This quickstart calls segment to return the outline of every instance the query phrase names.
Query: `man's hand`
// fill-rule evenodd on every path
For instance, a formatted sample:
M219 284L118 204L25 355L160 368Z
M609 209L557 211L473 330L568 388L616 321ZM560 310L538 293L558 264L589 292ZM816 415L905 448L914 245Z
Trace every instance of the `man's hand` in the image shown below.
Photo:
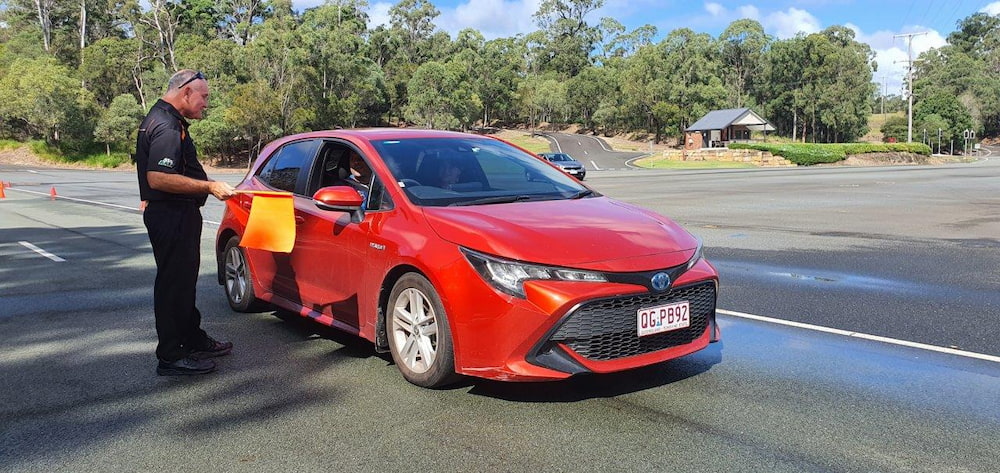
M228 199L235 195L235 189L226 182L216 181L210 181L210 190L211 194L221 201L227 200Z
M220 200L227 200L235 194L234 189L228 183L217 181L209 181L199 180L177 174L171 174L155 171L147 171L146 175L150 188L161 191L182 194L211 194Z

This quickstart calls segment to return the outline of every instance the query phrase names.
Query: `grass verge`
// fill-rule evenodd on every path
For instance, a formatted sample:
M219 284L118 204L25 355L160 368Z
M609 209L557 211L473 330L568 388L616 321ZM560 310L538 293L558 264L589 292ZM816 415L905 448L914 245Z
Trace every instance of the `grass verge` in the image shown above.
M500 137L503 138L502 139L527 150L533 153L549 152L551 150L547 139L523 133L510 133Z
M65 152L40 140L33 140L28 143L28 147L32 152L43 160L58 164L81 164L92 167L113 168L130 161L130 157L128 153L115 151L108 154L105 150L91 149L69 152ZM3 142L0 142L0 146L3 146ZM18 143L19 146L23 144Z

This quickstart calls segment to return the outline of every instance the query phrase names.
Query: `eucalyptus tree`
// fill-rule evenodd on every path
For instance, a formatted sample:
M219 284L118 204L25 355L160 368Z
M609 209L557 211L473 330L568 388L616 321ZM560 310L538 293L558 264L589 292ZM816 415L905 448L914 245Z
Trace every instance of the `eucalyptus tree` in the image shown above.
M436 61L429 61L417 68L407 85L409 102L404 112L407 120L429 128L467 128L477 116L479 104L478 99L473 90L464 65L458 62L443 63Z
M114 98L108 108L101 113L94 130L94 137L100 142L106 143L106 154L110 155L112 145L121 150L131 154L135 152L135 138L136 124L140 122L145 114L145 110L141 107L132 94L122 94Z
M653 44L653 39L657 34L657 27L647 24L628 32L621 23L614 19L606 17L601 19L600 28L602 39L599 44L600 53L594 58L600 65L604 65L613 60L628 57L634 54L641 48Z
M667 121L676 121L676 110L671 109L670 105L671 87L675 86L670 81L667 59L666 42L640 48L634 55L625 59L622 64L621 82L619 85L625 109L628 115L642 121L630 123L632 127L643 130L654 135L654 140L659 143Z
M219 0L217 7L219 24L223 36L232 40L241 45L245 45L251 41L255 27L265 20L276 9L289 9L291 5L271 0Z
M833 26L821 32L774 42L767 56L764 78L758 91L759 103L763 104L768 119L782 131L790 131L793 138L818 142L852 141L867 132L867 119L873 110L876 85L872 81L874 55L869 46L855 40L853 31L845 27Z
M434 45L440 43L441 36L435 37L436 26L434 20L441 14L429 0L401 0L389 9L390 23L390 41L398 47L383 65L390 92L390 114L401 116L408 100L408 83L419 66L434 58Z
M615 92L614 86L608 74L608 67L591 66L583 70L576 76L567 81L567 104L576 115L586 129L591 130L595 129L595 115L603 99Z
M739 108L749 105L752 98L753 81L758 78L763 65L764 57L772 41L771 37L765 33L762 25L754 19L740 19L730 24L720 35L717 42L724 67L721 70L728 94L727 99L729 107Z
M591 54L601 39L601 30L599 26L590 25L586 20L587 16L604 5L605 0L542 0L533 16L537 25L540 29L537 44L533 51L540 70L554 72L565 78L573 77L592 63Z
M316 75L313 87L317 95L318 107L317 128L328 128L335 126L353 127L362 122L370 124L376 123L386 101L386 92L381 69L367 56L365 39L368 17L363 11L364 1L346 1L335 4L327 4L308 10L303 14L302 23L298 30L302 40L301 47L306 53L308 63Z
M73 76L71 70L50 57L32 59L18 59L13 62L6 74L0 81L0 118L13 123L31 138L40 138L53 145L75 149L82 148L92 140L93 118L96 114L94 98L89 92L81 87L79 79Z
M669 85L665 103L677 106L676 115L672 108L661 106L661 114L665 119L665 125L669 127L678 139L682 138L684 129L710 111L725 106L726 90L721 77L722 64L717 56L715 43L709 34L697 33L685 27L672 31L661 43L665 58L665 70L666 80Z
M136 84L141 84L143 72L147 71L151 63L147 60L152 57L140 58L141 42L134 39L112 38L104 38L85 47L81 55L79 73L85 86L93 93L98 104L103 107L108 107L114 98L126 93L142 97L143 90Z
M308 65L308 51L301 47L302 37L297 27L299 23L290 10L282 8L261 24L245 47L236 50L235 62L240 74L239 83L231 92L232 106L226 109L226 123L245 131L251 155L255 154L264 143L280 136L305 130L316 118L316 106L310 99L310 78L315 77L315 71Z

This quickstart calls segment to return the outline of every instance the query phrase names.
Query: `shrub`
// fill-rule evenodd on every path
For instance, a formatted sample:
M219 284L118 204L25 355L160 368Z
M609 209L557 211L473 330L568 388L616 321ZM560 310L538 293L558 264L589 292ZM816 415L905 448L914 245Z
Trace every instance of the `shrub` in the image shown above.
M796 143L780 144L769 144L759 143L753 144L733 143L728 146L732 149L750 149L768 152L774 155L781 156L799 165L811 165L823 163L831 163L843 160L849 155L872 153L899 152L926 155L930 155L931 151L930 147L921 143L859 143L825 144Z

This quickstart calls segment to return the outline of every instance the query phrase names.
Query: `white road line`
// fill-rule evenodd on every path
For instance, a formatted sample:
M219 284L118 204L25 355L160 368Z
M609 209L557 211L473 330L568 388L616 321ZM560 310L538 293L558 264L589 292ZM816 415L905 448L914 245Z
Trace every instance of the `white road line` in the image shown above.
M588 138L594 139L594 140L598 142L602 149L606 151L613 151L607 147L603 141L595 137L588 136Z
M130 207L114 204L68 197L57 195L54 197L60 199L91 204L115 208L136 211L140 210L136 207ZM10 190L45 196L50 196L49 193L20 189L12 189Z
M595 169L596 170L600 171L601 169L597 164L597 163L592 160L591 162Z
M131 207L97 201L93 201L62 196L57 195L56 198L61 199L104 206L114 208L132 211L140 211L137 207ZM49 196L48 193L34 191L22 189L9 189L11 190L45 196ZM203 223L211 224L217 227L222 223L209 220L203 220Z
M716 309L718 314L789 326L799 328L852 337L926 350L978 359L1000 363L1000 357L996 356L972 352L902 340L856 332L773 318L728 310Z
M18 243L27 248L53 261L58 262L66 262L63 258L59 257L48 252L26 241L19 241Z

